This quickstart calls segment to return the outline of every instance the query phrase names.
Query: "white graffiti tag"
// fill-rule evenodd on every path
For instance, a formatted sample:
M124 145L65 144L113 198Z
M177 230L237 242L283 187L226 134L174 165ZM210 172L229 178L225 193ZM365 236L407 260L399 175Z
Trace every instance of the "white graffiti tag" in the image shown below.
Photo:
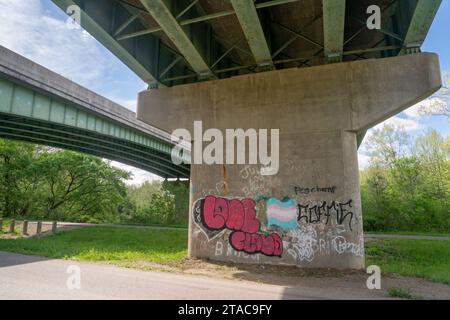
M339 254L348 253L350 253L357 256L361 256L361 258L364 254L364 248L363 244L358 244L351 242L347 241L343 236L338 236L333 239L332 240L332 246L335 251Z
M304 226L300 228L289 232L288 235L290 239L290 246L287 251L294 259L301 261L307 260L305 261L311 262L314 258L315 252L317 249L317 234L315 229L311 226Z

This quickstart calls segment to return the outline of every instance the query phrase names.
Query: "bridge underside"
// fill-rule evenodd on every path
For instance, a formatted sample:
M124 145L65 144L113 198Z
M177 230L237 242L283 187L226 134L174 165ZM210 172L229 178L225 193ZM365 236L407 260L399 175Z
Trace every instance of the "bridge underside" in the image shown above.
M72 13L71 6L76 5L81 9L81 25L152 87L172 86L206 80L227 78L244 74L251 74L264 71L315 66L335 62L391 57L419 51L436 12L442 0L228 0L52 0L64 11ZM366 24L367 19L377 11L366 11L376 5L380 10L381 29L369 29Z
M101 135L76 128L68 128L67 126L10 114L0 113L0 137L8 139L17 140L85 153L120 162L155 174L161 177L168 178L189 178L189 168L175 168L171 163L170 156L145 147L141 145L105 135Z

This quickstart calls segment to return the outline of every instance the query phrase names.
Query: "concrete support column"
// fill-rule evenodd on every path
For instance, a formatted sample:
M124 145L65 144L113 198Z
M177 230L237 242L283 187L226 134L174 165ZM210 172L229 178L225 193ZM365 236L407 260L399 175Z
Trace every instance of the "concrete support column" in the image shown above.
M261 175L261 164L195 164L191 165L189 249L189 256L239 262L297 265L307 267L364 268L364 245L357 154L356 135L423 99L441 87L438 57L433 54L417 54L403 57L335 64L301 69L288 69L219 80L147 91L140 93L138 103L138 118L169 133L178 128L187 128L193 134L193 122L201 119L204 131L209 128L217 128L225 135L225 129L268 129L268 139L271 144L270 129L279 129L279 172L274 175Z

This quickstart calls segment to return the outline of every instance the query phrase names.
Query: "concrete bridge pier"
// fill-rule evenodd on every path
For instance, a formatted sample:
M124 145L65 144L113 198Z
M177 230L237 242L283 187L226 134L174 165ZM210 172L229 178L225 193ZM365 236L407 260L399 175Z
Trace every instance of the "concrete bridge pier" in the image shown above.
M279 169L276 175L261 175L261 165L193 164L191 170L189 256L225 261L296 265L304 267L345 268L364 268L364 247L357 153L357 137L373 126L427 97L440 88L441 81L438 56L427 52L399 57L334 64L305 68L294 68L240 76L232 78L157 89L139 93L138 118L169 133L178 128L187 128L193 135L193 121L202 120L203 129L216 128L225 133L226 129L269 129L268 139L271 143L270 129L279 129Z

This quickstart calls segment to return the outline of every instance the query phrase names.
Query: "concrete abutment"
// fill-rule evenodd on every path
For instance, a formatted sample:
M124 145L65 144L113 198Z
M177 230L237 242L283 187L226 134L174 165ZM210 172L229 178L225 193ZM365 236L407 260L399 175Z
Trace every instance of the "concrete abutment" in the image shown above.
M169 133L178 128L185 128L193 132L193 121L202 120L203 129L216 128L225 133L225 129L279 129L279 172L274 175L260 175L261 165L238 164L191 165L191 176L189 240L189 256L226 261L257 263L298 265L303 267L344 268L364 268L364 245L357 154L356 135L427 97L440 88L441 81L438 56L429 52L400 57L333 64L308 68L290 69L240 76L232 78L140 92L138 103L138 118Z

